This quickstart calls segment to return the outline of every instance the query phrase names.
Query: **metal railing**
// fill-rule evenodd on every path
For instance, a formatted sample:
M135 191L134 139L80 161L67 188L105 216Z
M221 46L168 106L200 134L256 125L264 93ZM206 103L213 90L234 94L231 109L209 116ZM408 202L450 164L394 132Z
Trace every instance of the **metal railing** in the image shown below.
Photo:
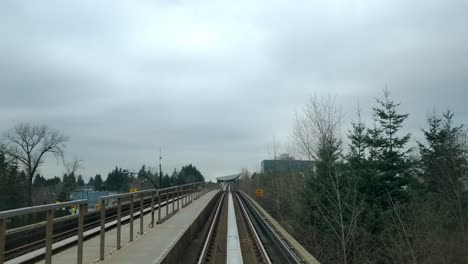
M155 225L155 208L157 204L158 213L157 224L161 224L179 211L181 202L183 207L192 202L195 197L198 198L202 194L204 183L193 183L156 190L156 189L145 190L136 192L119 194L100 197L101 222L100 237L100 260L104 260L105 254L105 233L106 203L116 200L117 212L117 239L116 247L118 251L121 247L122 203L124 199L130 201L129 218L129 242L133 241L134 237L134 217L136 212L134 210L134 204L139 202L139 219L140 235L144 234L144 200L150 198L151 202L150 208L151 214L151 221L150 226L152 229ZM161 216L161 210L164 205L166 212L163 218ZM173 208L169 214L169 208Z
M6 220L13 217L27 215L35 213L47 212L45 243L45 263L48 264L52 263L53 226L54 212L57 209L75 206L79 206L78 224L77 257L77 263L81 264L83 261L83 229L84 215L87 211L88 200L76 200L78 201L73 201L55 204L51 204L29 207L23 208L0 212L0 263L4 263L5 252L6 230Z
M144 214L149 210L151 214L151 222L149 226L152 228L157 224L161 224L175 214L182 208L186 206L206 192L205 183L193 183L156 190L152 189L129 193L118 194L99 197L99 208L101 216L100 223L100 259L103 260L105 254L106 208L117 207L116 225L117 233L117 249L121 249L121 231L123 215L122 208L124 201L129 203L129 213L125 213L125 217L129 219L129 228L130 236L129 241L133 241L134 235L134 220L135 216L140 217L140 236L144 231ZM23 208L0 212L0 264L5 262L5 251L7 230L5 221L9 218L36 213L47 212L46 230L45 237L45 263L48 264L52 263L54 216L54 210L61 208L65 208L74 206L79 207L77 235L77 264L83 264L84 217L87 212L88 206L88 200L77 200L56 204L52 204ZM150 198L150 208L145 207L144 201ZM163 218L160 210L165 206L166 213ZM135 203L139 203L139 212L135 212ZM155 223L155 211L156 207L158 211L158 217ZM116 224L108 222L107 228ZM170 206L173 209L169 212Z

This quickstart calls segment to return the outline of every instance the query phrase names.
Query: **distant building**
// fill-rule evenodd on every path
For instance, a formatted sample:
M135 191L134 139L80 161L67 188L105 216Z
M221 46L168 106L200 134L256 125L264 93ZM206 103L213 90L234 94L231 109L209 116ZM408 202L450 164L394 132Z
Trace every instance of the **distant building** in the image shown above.
M217 183L221 183L226 182L224 183L236 182L238 181L240 176L242 175L240 174L236 174L232 175L219 177L215 178L217 179Z
M295 173L307 171L313 169L313 161L303 160L296 160L288 154L281 154L280 159L270 160L263 160L261 163L261 173Z

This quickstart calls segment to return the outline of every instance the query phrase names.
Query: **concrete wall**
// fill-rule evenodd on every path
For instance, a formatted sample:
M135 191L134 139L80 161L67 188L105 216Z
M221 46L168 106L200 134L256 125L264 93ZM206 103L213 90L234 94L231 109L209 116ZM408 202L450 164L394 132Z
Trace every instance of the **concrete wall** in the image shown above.
M173 246L173 247L169 249L167 254L161 262L162 264L171 263L180 263L180 259L184 254L189 247L192 241L196 236L203 228L207 222L210 215L214 209L217 201L222 192L219 192L209 203L202 211L191 225L187 229L184 233Z

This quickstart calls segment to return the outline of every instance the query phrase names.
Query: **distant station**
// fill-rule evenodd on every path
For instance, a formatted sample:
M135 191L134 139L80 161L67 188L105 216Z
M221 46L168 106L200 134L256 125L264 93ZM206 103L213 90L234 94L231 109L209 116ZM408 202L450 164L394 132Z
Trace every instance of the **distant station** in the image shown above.
M223 187L225 185L229 183L234 183L238 181L241 175L240 172L239 174L235 174L226 176L218 177L216 179L218 184L219 184Z

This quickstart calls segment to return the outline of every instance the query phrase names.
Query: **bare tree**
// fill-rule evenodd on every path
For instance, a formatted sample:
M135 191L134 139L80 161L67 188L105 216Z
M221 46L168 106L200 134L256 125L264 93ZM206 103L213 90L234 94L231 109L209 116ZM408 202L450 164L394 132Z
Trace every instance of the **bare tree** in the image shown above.
M341 252L342 263L349 263L349 259L352 255L350 247L356 236L359 216L363 210L363 200L358 193L355 180L345 173L341 166L342 154L341 124L342 116L341 107L337 106L334 99L330 97L321 97L313 96L300 114L296 114L296 119L293 134L298 151L307 158L315 161L313 176L307 175L305 192L309 211L317 211L321 217L317 221L322 222L324 229L318 232L330 232L325 236L333 238L334 244L338 245Z
M335 100L331 97L321 97L313 96L301 112L297 113L293 130L293 138L298 152L306 158L310 160L317 159L320 145L325 143L334 138L340 138L340 128L342 120L342 113L341 108L335 104Z
M28 206L32 206L32 184L33 178L40 165L44 162L43 159L45 154L49 153L53 154L56 158L63 158L63 153L65 146L65 142L69 139L56 130L53 130L44 125L40 126L33 126L28 123L20 123L4 135L3 140L4 150L5 154L20 164L21 164L25 171L28 178L27 185L27 200Z
M266 146L267 153L270 157L271 159L276 160L278 157L282 147L282 143L275 137L277 136L273 136L272 141L271 143Z
M81 160L77 157L75 156L72 160L67 162L68 161L63 160L63 163L66 169L67 174L70 175L75 175L75 173L79 170L84 168L83 165L83 160Z

